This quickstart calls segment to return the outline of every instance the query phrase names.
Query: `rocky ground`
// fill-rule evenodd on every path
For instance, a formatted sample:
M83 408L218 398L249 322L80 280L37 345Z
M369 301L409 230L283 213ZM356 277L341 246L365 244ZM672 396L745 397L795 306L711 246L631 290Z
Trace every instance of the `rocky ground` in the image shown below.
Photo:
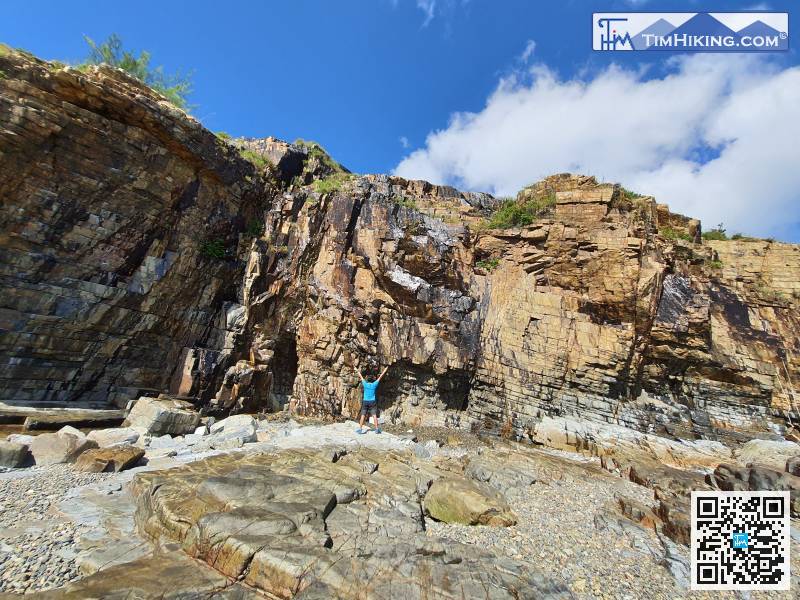
M58 505L71 490L107 479L113 475L102 473L82 473L74 471L71 465L55 465L0 473L0 592L19 592L55 588L80 577L75 560L75 543L87 527L78 525L58 513Z
M629 481L600 477L576 477L569 473L553 475L521 494L510 493L508 499L519 519L519 524L506 528L473 527L432 521L427 524L429 534L488 549L498 555L528 560L531 564L544 565L546 572L566 585L577 598L637 599L664 600L678 598L794 598L800 582L797 574L800 567L800 539L796 535L792 545L792 591L739 593L721 592L690 592L688 579L689 549L645 529L621 526L610 509L620 495L647 504L653 503L653 491ZM794 521L795 535L799 524ZM564 459L574 461L575 456Z
M373 524L362 531L357 543L386 551L409 546L411 555L385 556L379 560L411 561L409 568L431 568L418 556L444 556L444 567L437 561L432 568L446 569L474 584L482 583L478 573L501 569L500 589L513 590L520 572L529 572L542 597L607 598L645 598L706 597L688 590L688 548L620 515L619 498L653 506L653 490L601 469L599 460L569 452L518 445L436 427L390 427L382 434L355 435L353 422L300 424L282 417L258 422L258 441L217 449L209 436L203 444L181 437L151 437L150 464L119 473L80 473L71 465L10 469L0 474L0 592L22 593L57 588L71 582L73 598L138 581L147 598L147 583L164 564L196 582L188 591L197 594L203 586L232 585L218 571L232 568L229 561L204 572L183 553L213 563L208 550L171 535L169 521L135 520L135 510L163 514L142 500L163 481L173 487L178 509L197 494L180 482L202 482L203 473L225 473L245 465L298 478L302 486L320 478L323 486L334 485L340 508L326 520L335 551L347 553L351 535L362 518ZM425 517L423 533L416 518L396 509L405 501L409 469L416 473L463 474L491 485L506 501L488 498L513 514L517 523L507 527L444 523ZM235 593L254 597L274 575L255 574L252 565L235 585ZM800 572L800 541L795 520L792 545L795 590ZM348 596L328 581L314 593ZM342 489L357 489L366 484L366 496L342 497ZM751 597L790 598L794 592L753 593ZM157 547L141 536L142 528L161 541ZM746 594L714 593L713 597L750 597ZM216 435L230 445L224 426ZM234 475L233 483L252 474ZM404 581L399 572L388 577Z

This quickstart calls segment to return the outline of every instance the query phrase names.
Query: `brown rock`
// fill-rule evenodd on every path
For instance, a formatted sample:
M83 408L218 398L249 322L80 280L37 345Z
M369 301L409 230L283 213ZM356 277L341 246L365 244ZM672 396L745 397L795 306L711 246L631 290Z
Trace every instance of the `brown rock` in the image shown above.
M200 421L200 415L190 403L176 399L166 398L157 398L141 397L136 403L125 421L125 426L132 429L155 436L168 435L181 435L194 432Z
M489 488L460 477L448 477L434 481L425 497L424 506L426 513L437 520L449 523L458 523L466 525L477 525L508 526L516 524L517 520L504 498Z
M87 450L79 456L75 464L75 469L79 471L100 473L98 472L118 472L136 465L145 453L145 449L128 445L118 445L112 447Z

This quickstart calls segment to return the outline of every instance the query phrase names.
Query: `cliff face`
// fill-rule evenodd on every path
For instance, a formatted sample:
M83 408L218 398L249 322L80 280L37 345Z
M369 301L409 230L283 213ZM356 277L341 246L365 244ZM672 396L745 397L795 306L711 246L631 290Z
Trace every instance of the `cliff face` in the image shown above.
M381 387L381 402L391 419L530 434L544 415L571 415L679 437L745 438L783 432L790 418L799 418L793 396L800 369L800 247L767 241L700 242L698 223L613 185L574 175L557 175L522 191L520 197L547 201L548 208L531 226L487 230L484 220L498 204L493 197L389 176L355 176L341 169L314 144L290 145L273 139L224 142L129 78L105 68L84 75L9 54L0 60L6 78L0 81L2 221L3 401L10 402L122 403L142 393L166 392L196 398L218 410L273 410L287 403L300 414L354 414L358 404L356 369L392 365Z
M235 260L237 235L265 202L264 183L252 165L196 122L123 73L102 67L83 74L6 51L0 59L0 194L3 200L0 212L2 367L1 401L30 404L71 402L86 405L122 404L141 393L167 391L173 369L185 347L208 346L215 352L225 347L225 322L219 314L226 301L234 300L242 269ZM203 244L212 242L211 249L231 254L220 260L203 254Z

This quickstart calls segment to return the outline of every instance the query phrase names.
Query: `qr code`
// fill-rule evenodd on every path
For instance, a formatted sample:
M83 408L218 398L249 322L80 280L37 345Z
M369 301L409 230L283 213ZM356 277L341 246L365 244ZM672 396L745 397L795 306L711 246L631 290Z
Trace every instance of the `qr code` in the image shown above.
M789 539L790 535L789 512L789 492L770 491L744 492L694 491L691 495L691 589L696 590L788 590L790 582Z

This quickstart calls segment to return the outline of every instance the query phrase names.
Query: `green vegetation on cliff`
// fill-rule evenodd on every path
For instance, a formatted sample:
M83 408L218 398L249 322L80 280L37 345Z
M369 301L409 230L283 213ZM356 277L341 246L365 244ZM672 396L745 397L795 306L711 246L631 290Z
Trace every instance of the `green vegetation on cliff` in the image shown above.
M151 54L146 51L141 51L138 57L123 48L122 39L116 34L111 34L106 41L98 44L87 36L83 36L90 49L89 57L77 68L84 68L90 65L106 64L115 67L120 68L161 94L177 107L185 110L189 108L188 97L192 90L192 85L190 77L186 75L176 74L171 75L165 74L162 66L154 67L150 65Z
M702 238L705 240L720 240L724 241L729 239L724 228L722 222L714 228L702 233Z
M501 229L528 225L533 223L546 212L556 205L556 198L554 193L549 193L543 196L523 199L506 199L492 215L487 224L489 228Z

